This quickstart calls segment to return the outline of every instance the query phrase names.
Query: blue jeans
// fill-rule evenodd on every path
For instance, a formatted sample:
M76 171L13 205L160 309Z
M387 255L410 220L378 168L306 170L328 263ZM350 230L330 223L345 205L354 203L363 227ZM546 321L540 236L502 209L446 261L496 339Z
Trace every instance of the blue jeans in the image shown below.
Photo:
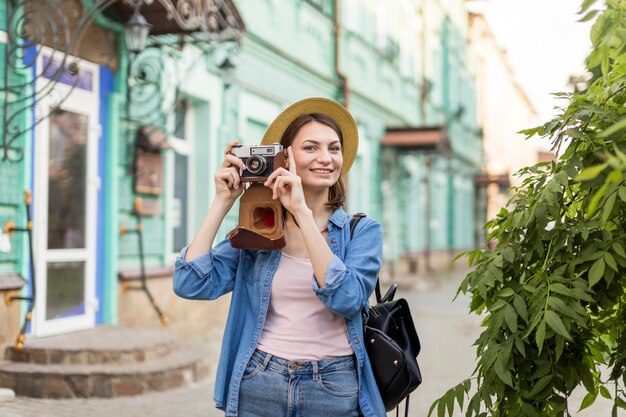
M247 366L240 387L238 417L317 417L321 416L344 417L358 417L358 393L359 387L353 355L317 361L291 361L276 357L256 349Z

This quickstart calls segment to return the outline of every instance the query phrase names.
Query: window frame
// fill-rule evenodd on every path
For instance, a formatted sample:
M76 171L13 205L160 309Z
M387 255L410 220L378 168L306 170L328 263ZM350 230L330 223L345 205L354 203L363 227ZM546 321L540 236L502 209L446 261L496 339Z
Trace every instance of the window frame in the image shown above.
M181 207L181 210L186 210L187 222L187 228L186 233L188 244L194 231L195 198L194 197L195 184L194 171L195 163L194 152L195 146L194 123L194 109L192 104L187 100L180 100L185 107L184 134L184 138L176 137L174 132L168 137L168 141L172 149L168 150L165 155L166 171L166 185L164 218L166 230L165 237L165 245L164 249L166 264L172 264L180 252L172 250L174 242L173 205L175 193L174 187L175 179L175 158L177 154L185 156L187 160L187 202L186 207ZM175 125L176 117L174 113L171 123Z

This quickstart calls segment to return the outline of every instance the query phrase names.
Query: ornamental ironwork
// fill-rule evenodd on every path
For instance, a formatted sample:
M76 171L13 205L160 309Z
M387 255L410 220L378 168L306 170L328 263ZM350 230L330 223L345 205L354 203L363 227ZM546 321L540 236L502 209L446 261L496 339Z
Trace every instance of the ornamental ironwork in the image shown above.
M81 72L80 60L93 57L93 51L82 50L97 47L99 55L95 60L116 70L119 52L114 38L110 43L113 47L106 49L101 41L84 48L84 38L89 37L102 41L106 36L120 36L93 23L105 14L117 16L120 24L135 11L141 9L153 27L152 33L157 35L174 34L180 39L180 44L197 43L212 44L218 42L233 41L238 42L245 31L245 25L231 0L6 0L6 25L5 72L0 82L3 118L0 145L1 161L20 162L24 156L21 143L25 138L25 134L31 131L60 107L76 88L87 82L87 75ZM155 75L143 68L143 74L149 75L149 81L155 81ZM141 98L132 94L128 99ZM99 30L106 33L97 34L93 30ZM40 104L44 102L49 103L45 108ZM61 83L65 88L57 88Z

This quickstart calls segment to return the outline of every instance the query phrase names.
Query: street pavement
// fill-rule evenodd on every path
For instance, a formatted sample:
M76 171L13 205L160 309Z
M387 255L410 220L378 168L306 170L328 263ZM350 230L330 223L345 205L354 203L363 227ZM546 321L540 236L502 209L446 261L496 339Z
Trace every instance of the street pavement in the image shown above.
M422 278L410 289L399 288L397 296L406 298L410 305L423 349L418 358L425 382L411 395L410 408L410 417L426 417L431 404L447 390L470 376L475 366L475 349L472 345L480 333L480 318L474 315L468 315L468 298L462 295L452 302L456 289L467 271L458 271L426 278ZM18 397L11 401L0 403L0 417L135 417L139 416L162 417L223 417L223 413L213 407L212 394L214 374L203 382L167 391L150 393L145 395L107 399L98 398L65 400L53 400ZM575 415L579 417L610 417L610 404L600 399L593 407ZM221 329L207 336L207 342L217 362ZM571 403L571 408L577 410L585 392L578 391ZM457 409L454 416L466 415ZM395 411L387 415L395 417Z

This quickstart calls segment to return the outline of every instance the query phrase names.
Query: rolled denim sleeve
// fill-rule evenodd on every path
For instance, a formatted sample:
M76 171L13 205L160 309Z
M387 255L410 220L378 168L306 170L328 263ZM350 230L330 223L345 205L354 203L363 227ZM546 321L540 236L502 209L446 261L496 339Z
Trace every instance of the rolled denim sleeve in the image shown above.
M229 240L225 239L208 252L197 257L190 261L184 260L189 246L184 248L176 259L173 280L173 289L175 294L186 299L210 300L232 291L239 261L241 251L232 247Z
M382 261L382 227L379 222L372 219L364 219L359 224L352 239L347 246L343 262L336 254L328 265L324 287L320 287L313 276L313 288L319 298L330 310L339 315L350 318L360 314L367 307L369 297L374 289Z

